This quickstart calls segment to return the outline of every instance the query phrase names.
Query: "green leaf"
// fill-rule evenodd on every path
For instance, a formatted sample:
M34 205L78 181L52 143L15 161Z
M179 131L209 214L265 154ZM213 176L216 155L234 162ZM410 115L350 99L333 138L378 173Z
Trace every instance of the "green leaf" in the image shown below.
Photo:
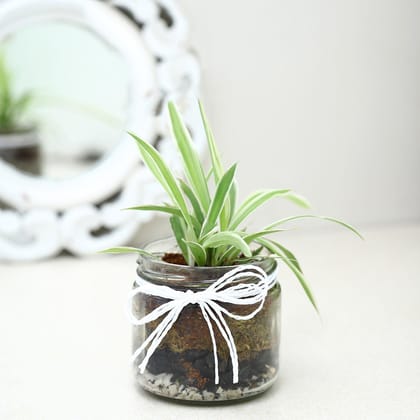
M182 120L175 106L172 102L169 102L168 106L174 135L183 161L185 174L192 188L199 200L204 210L207 211L210 203L210 196L206 179L206 177L197 152L195 149L189 133Z
M210 205L206 218L203 223L202 231L200 236L203 236L213 229L216 224L224 204L228 196L231 187L233 183L236 169L236 164L234 164L223 176L220 180L216 188L216 191Z
M332 222L340 225L348 229L354 233L360 238L363 240L365 238L358 231L355 227L342 221L341 220L326 216L308 215L297 215L299 216L295 216L284 218L275 222L268 226L267 227L266 229L271 229L293 220L313 218Z
M14 95L12 89L12 76L7 67L3 52L0 50L0 128L8 130L14 129L19 125L20 121L32 98L32 93L27 92L19 96Z
M212 131L202 104L199 100L199 106L203 124L206 134L208 146L212 163L210 172L208 177L213 174L216 184L219 182L223 175L224 171L219 151L216 144ZM236 185L234 184L230 190L229 197L222 209L220 216L220 222L221 230L226 230L230 222L235 209L236 201Z
M254 193L247 197L247 198L239 208L234 217L229 227L231 230L236 228L253 212L259 207L271 199L279 196L286 197L290 194L291 190L287 189L281 190L266 190L258 191Z
M202 224L204 220L204 215L199 202L198 198L197 198L192 190L183 180L179 179L179 182L182 190L189 200L191 204L194 211L195 216L199 223ZM199 234L199 231L196 233Z
M182 212L177 208L170 206L149 205L143 205L141 206L126 208L123 210L128 210L149 211L153 211L165 213L173 215L180 217L182 217Z
M295 255L288 249L276 241L272 240L270 241L277 246L284 254L295 267L302 273L303 273L303 271Z
M238 232L242 237L247 244L249 245L257 239L261 237L264 237L270 234L276 233L284 230L282 229L274 229L270 230L265 230L257 232L250 234L243 232ZM234 260L237 255L237 250L233 248L229 248L231 249L226 250L223 254L219 259L219 261L224 261L228 262ZM257 255L254 250L251 255L255 256Z
M215 179L216 185L222 177L224 172L223 167L218 149L214 139L214 137L211 129L201 101L199 101L199 106L202 120L206 135L209 150L212 163L212 169L211 173L212 173Z
M184 225L181 218L175 216L171 216L170 221L171 227L177 243L183 255L185 260L189 262L190 260L189 255L188 248L185 243L185 232Z
M10 87L11 83L9 71L7 69L4 56L1 52L0 54L0 98L4 96L10 96Z
M261 247L256 248L258 249L252 250L252 256L255 257L261 254L261 253L264 248L263 246L259 246Z
M249 234L244 234L243 237L246 243L250 244L257 239L261 237L264 237L270 234L278 233L279 232L284 231L284 229L271 229L269 230L265 229L260 231Z
M135 253L146 256L152 257L154 255L142 249L131 247L114 247L116 248L111 248L97 252L99 253L114 254Z
M223 206L219 217L220 223L220 230L227 230L232 219L235 210L236 202L236 194L237 190L235 180L230 189L229 194Z
M308 298L315 309L319 314L319 310L316 301L307 281L303 274L302 274L288 258L284 256L279 253L275 253L289 268L294 274L295 276L298 280Z
M284 255L281 249L277 247L275 243L268 239L260 238L256 241L266 248L266 249L275 255L283 261L289 268L293 273L299 282L308 298L313 306L317 312L319 312L314 296L309 286L307 281L304 276L289 259L288 257Z
M229 227L230 230L236 229L246 218L258 208L264 204L268 201L276 197L281 197L293 202L294 203L306 207L309 205L305 199L301 196L295 193L288 189L279 190L275 189L273 190L266 190L258 191L250 195L244 202L240 207L236 213Z
M291 202L303 208L309 209L311 206L307 199L301 195L296 193L292 191L291 191L283 198L285 198Z
M237 232L223 231L215 234L206 238L202 244L206 248L216 248L226 246L232 246L238 249L247 257L251 257L252 253L249 246Z
M232 218L235 213L236 209L237 191L237 185L235 181L234 182L230 191L229 196L229 207L230 205L229 211L230 211L228 223L230 223Z
M205 266L207 261L207 254L205 248L200 245L199 243L191 241L185 241L185 243L190 250L193 256L195 261L198 266Z
M182 213L184 220L185 218L186 223L192 226L192 221L188 211L188 208L183 196L182 192L175 178L159 153L153 146L131 133L129 133L136 141L143 159L145 163L159 182L164 188L172 199L177 205Z

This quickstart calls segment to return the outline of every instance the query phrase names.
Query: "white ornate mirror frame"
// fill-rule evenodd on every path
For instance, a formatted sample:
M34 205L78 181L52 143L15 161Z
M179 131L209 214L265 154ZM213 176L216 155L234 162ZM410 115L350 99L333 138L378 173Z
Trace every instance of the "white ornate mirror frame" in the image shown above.
M34 23L59 20L82 26L96 34L123 57L129 70L130 84L127 130L137 133L146 139L153 139L163 154L177 166L178 162L173 152L168 130L165 103L171 99L177 102L186 118L199 150L203 149L204 141L198 128L199 120L196 113L196 99L198 95L200 76L199 66L196 58L189 48L187 24L173 0L0 0L0 42L21 28ZM162 200L162 191L141 164L134 143L126 133L114 150L89 171L76 177L58 181L34 177L20 172L0 159L0 201L17 210L0 210L0 260L20 261L41 259L55 255L64 250L76 255L87 255L107 247L127 243L137 231L140 225L151 218L150 213L121 212L121 208L143 203L158 202Z

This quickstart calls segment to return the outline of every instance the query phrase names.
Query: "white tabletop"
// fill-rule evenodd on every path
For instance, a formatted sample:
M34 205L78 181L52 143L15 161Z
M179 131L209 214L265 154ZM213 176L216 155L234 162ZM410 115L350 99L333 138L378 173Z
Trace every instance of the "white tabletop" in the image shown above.
M283 291L281 362L280 379L270 391L258 398L241 404L211 407L181 405L152 397L136 388L129 363L130 349L130 328L123 310L134 276L135 264L133 256L101 256L80 260L68 257L27 265L0 265L0 420L41 420L221 419L310 419L376 419L387 420L420 419L420 224L365 229L366 242L361 242L346 232L300 234L285 241L298 255L316 293L322 314L322 321L315 315L292 276L284 270L280 275Z

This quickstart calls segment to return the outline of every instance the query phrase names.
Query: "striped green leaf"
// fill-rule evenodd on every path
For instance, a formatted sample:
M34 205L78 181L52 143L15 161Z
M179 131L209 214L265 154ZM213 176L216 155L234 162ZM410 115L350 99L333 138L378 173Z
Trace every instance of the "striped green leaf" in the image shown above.
M200 266L205 266L207 262L207 253L205 249L202 245L197 242L189 241L185 241L186 246L188 247L192 254L197 265Z
M217 223L217 221L228 196L230 190L232 186L235 174L236 168L236 164L235 164L223 175L218 184L207 215L203 223L202 231L200 236L204 236L214 228Z
M299 269L296 268L296 267L283 252L274 242L268 239L264 238L260 238L255 241L262 245L270 252L276 256L284 262L293 273L299 282L309 300L317 312L319 312L314 296L311 290L307 281L304 276Z
M188 249L186 245L185 244L185 228L184 223L183 223L181 218L173 216L170 219L170 221L171 227L177 243L185 259L188 261Z
M210 248L227 247L232 246L236 248L242 252L246 257L252 257L252 252L249 246L240 235L236 232L223 231L215 234L205 239L202 245L206 248Z
M303 272L299 263L299 262L294 254L288 249L276 241L271 240L271 242L277 246L284 254L288 259L296 268L298 270L302 273L304 273Z
M150 257L154 255L142 249L131 247L113 247L115 248L111 248L100 251L99 253L114 254L119 254L134 253Z
M144 205L140 206L130 207L123 210L128 210L149 211L153 211L170 214L170 215L174 215L178 217L182 217L182 213L178 208L166 205Z
M196 218L200 224L202 224L204 220L204 215L198 199L195 195L191 188L183 180L179 179L179 183L181 187L182 190L190 202L194 212ZM199 233L201 229L201 227L198 232Z
M198 198L202 207L205 211L208 209L210 202L210 196L205 174L198 155L195 149L189 133L182 120L175 106L172 102L169 102L168 107L175 139L183 161L185 174L195 194Z
M242 237L247 244L249 245L257 239L261 237L265 238L264 237L268 235L283 231L283 229L274 229L270 230L265 230L257 232L250 234L245 233L247 232L238 232ZM238 255L238 251L234 248L229 248L218 258L222 261L226 260L227 261L232 261L236 259ZM254 250L252 255L257 255Z
M208 146L212 163L209 175L213 174L216 184L218 183L223 175L224 171L219 151L215 142L214 137L202 104L200 101L199 104L203 124L206 134ZM221 230L226 230L230 222L235 209L236 201L236 194L237 188L235 182L230 191L229 196L222 209L220 216L220 224Z
M270 200L277 197L281 197L288 200L305 207L307 206L307 202L300 196L296 194L289 189L275 189L273 190L266 190L258 191L250 195L239 208L234 217L229 227L230 230L235 229L252 213L258 208Z
M309 218L323 220L335 223L340 225L346 228L356 234L360 239L364 239L360 232L353 226L338 219L327 216L309 215L297 215L299 216L294 216L281 219L273 223L266 227L266 229L270 229L274 228L291 221L301 219L311 219Z
M188 208L181 190L174 176L166 164L158 151L148 143L131 133L129 133L136 141L143 159L145 163L159 182L164 188L173 201L179 208L187 224L192 225L192 222L188 210Z
M224 171L219 152L215 142L213 134L209 124L202 104L199 100L199 106L203 124L205 131L209 150L212 164L211 167L211 173L214 176L216 184L219 182L223 175Z

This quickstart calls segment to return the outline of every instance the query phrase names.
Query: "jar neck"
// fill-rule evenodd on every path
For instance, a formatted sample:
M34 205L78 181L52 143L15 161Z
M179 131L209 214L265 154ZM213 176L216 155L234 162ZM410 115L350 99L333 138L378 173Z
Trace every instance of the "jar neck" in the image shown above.
M139 256L138 261L137 274L144 280L155 284L169 286L181 289L192 289L201 290L206 288L230 271L238 267L238 265L232 266L204 267L194 267L169 263L162 260L165 252L171 252L175 251L172 241L159 241L146 248L146 250L152 250L152 256ZM275 275L277 267L277 263L275 259L268 257L262 257L247 263L258 267L265 271L268 276ZM160 252L154 251L156 245L161 246L167 245L166 249L162 247ZM240 281L247 281L246 278Z

